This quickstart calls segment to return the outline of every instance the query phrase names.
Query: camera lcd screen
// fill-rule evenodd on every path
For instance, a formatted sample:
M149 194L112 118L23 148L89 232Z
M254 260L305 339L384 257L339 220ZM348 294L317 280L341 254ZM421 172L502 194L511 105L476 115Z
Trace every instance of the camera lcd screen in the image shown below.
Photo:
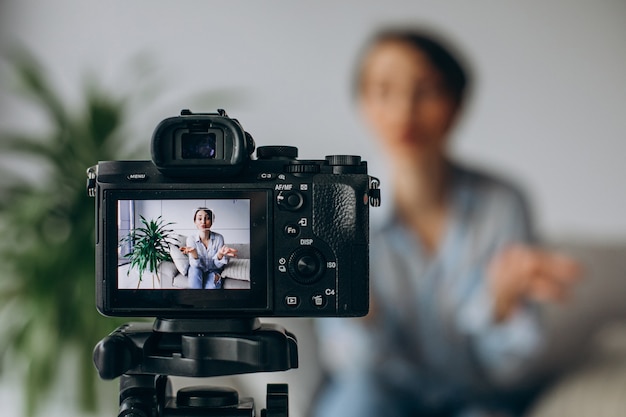
M181 155L182 159L215 159L217 155L217 138L215 133L211 132L204 133L183 133L181 136Z
M264 309L268 306L267 231L267 193L262 191L212 191L208 192L186 191L192 198L177 198L173 196L181 191L155 191L115 192L107 199L109 210L116 213L116 223L107 225L107 248L106 284L110 310L141 312L170 311L208 312L226 310L232 312L241 309Z
M217 200L213 199L204 200L118 200L118 289L188 289L250 289L250 199ZM158 261L156 270L150 271L150 259Z

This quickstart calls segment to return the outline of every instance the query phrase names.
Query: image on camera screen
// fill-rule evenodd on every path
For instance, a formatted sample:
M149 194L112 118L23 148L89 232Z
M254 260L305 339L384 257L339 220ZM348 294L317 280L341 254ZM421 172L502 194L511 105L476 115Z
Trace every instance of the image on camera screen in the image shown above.
M234 199L177 199L155 200L117 200L118 255L117 268L117 289L155 289L250 290L250 208L251 204L248 198ZM151 269L149 260L158 257L156 272Z
M215 133L209 132L207 133L183 133L181 139L181 155L183 159L214 159L216 156L216 137Z

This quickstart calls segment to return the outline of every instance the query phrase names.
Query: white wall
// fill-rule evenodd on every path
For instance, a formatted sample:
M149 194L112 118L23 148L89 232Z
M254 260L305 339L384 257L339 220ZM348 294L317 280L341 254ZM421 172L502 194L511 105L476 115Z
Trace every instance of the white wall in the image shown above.
M193 217L196 207L208 207L213 211L215 218L211 230L224 235L226 243L241 243L245 244L250 242L250 200L245 199L231 200L200 199L202 200L135 200L136 217L135 221L136 227L141 226L139 215L143 215L148 220L155 219L161 216L164 223L174 223L167 228L173 230L177 233L187 236L196 234L197 230L193 221Z
M153 79L160 94L135 109L132 118L138 136L128 139L148 144L154 126L163 118L177 114L182 107L206 112L223 105L232 117L237 117L260 145L277 144L298 145L302 157L317 158L336 153L362 154L370 163L371 171L384 179L384 167L359 120L350 97L349 87L355 52L374 27L385 22L414 22L436 27L453 39L469 58L477 78L474 95L455 137L455 151L460 157L508 172L530 191L542 233L552 236L574 235L604 240L626 238L626 163L626 3L622 0L529 0L522 2L490 0L408 1L319 0L312 3L276 0L254 1L59 0L52 1L2 0L0 7L0 53L19 41L41 58L65 96L77 103L88 69L115 92L132 92ZM9 98L6 80L0 80L0 126L24 126L34 129L43 128L38 114ZM151 76L133 77L129 61L143 52L152 56L157 71ZM195 94L212 90L214 101L199 108ZM3 402L19 397L2 394Z
M78 99L88 69L115 91L133 92L148 79L157 79L158 96L133 112L137 136L130 139L148 144L153 127L163 118L174 115L183 107L206 112L221 104L253 134L258 144L297 144L303 157L320 158L329 153L361 153L383 178L383 168L354 108L348 91L355 52L369 33L382 22L417 22L443 30L469 57L477 77L475 93L455 140L455 151L464 158L506 171L530 191L542 231L549 235L576 235L605 239L626 237L625 192L626 165L621 162L626 150L626 2L619 0L570 0L510 2L492 1L366 1L356 0L304 2L279 1L180 2L144 0L107 2L64 0L50 2L3 0L0 10L0 45L4 51L17 40L31 48L41 58L68 99ZM5 81L0 87L0 123L37 126L38 119L25 108L7 99ZM131 77L129 61L142 52L154 57L156 76ZM213 90L213 103L194 107L193 95Z

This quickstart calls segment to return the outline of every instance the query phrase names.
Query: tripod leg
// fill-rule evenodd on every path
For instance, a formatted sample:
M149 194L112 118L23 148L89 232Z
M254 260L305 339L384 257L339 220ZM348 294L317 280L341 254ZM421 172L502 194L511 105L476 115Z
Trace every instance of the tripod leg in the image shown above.
M151 417L157 415L157 391L155 385L155 375L131 375L123 374L120 378L120 405L118 417L132 416L135 417Z
M261 417L288 417L289 412L288 405L288 384L267 384L266 409L261 410Z

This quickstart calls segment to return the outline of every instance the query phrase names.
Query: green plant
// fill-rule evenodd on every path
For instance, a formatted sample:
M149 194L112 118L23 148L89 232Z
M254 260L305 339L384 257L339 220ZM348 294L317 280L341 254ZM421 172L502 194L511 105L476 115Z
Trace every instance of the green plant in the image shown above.
M139 273L138 288L145 272L148 271L153 275L153 287L155 274L159 283L160 283L158 268L161 262L166 261L171 261L169 245L174 244L172 237L173 230L165 228L173 223L164 223L160 215L156 220L147 221L143 216L139 217L144 226L131 230L129 234L121 242L130 242L132 251L124 256L130 259L131 263L128 272L133 268L137 269Z
M95 249L94 202L85 192L86 168L102 160L147 159L149 148L147 142L133 142L128 139L139 136L130 134L126 115L138 114L133 110L155 102L155 90L162 91L164 82L154 78L154 64L148 55L137 55L124 73L123 84L132 87L132 94L115 95L89 77L82 103L69 105L53 87L46 75L49 71L23 48L3 55L1 62L11 76L2 73L1 88L12 87L20 99L42 115L47 123L44 130L24 134L25 128L11 132L5 127L0 129L0 270L0 373L9 366L23 376L27 415L33 416L48 399L46 395L59 376L59 365L63 359L76 361L79 406L86 412L97 410L96 390L105 384L116 385L100 380L93 364L92 351L96 343L129 318L104 318L95 309ZM183 98L192 106L207 109L229 106L244 98L242 91L225 90L200 90L192 97Z
M121 149L128 149L125 115L129 113L128 98L113 96L94 83L87 85L84 102L74 112L61 98L44 75L46 71L32 56L22 51L11 56L9 61L12 78L4 78L3 86L12 85L18 89L19 96L42 114L48 123L44 133L9 132L5 127L0 133L0 157L9 162L0 164L0 297L0 364L19 369L25 383L26 414L34 415L46 400L46 395L58 376L60 360L68 355L78 363L77 384L81 408L87 411L96 409L96 388L100 382L92 362L92 351L95 343L124 321L100 316L95 308L95 267L94 200L87 197L85 190L85 169L99 160L111 160L135 156L133 152L122 153Z

